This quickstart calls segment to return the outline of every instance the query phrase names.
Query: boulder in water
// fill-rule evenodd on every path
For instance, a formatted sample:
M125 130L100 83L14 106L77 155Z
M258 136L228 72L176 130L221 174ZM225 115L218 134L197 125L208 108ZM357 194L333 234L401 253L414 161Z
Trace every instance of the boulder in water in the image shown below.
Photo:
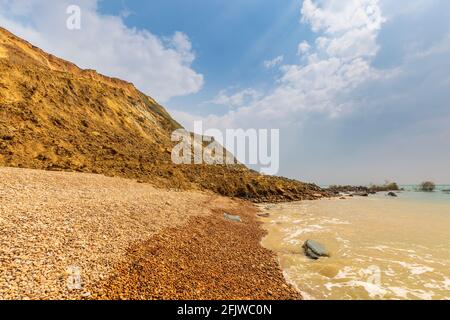
M356 196L363 197L368 197L369 195L369 193L367 192L358 192L353 194Z
M322 257L329 257L330 255L328 251L325 247L325 246L313 240L307 240L303 246L306 255L310 258L316 260Z
M392 197L398 197L398 195L394 192L389 192L387 195L387 196Z

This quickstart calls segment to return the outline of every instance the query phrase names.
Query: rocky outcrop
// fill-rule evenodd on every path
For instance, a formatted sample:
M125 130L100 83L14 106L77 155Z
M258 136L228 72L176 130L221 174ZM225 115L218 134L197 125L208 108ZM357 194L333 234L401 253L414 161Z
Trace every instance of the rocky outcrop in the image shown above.
M308 240L304 243L303 248L304 250L306 255L310 258L316 260L323 257L329 257L330 255L328 251L325 247L325 246L318 242L313 240Z
M359 193L363 192L367 193L369 192L369 188L364 186L353 186L347 185L349 186L331 186L327 188L327 192L328 191L333 194L338 195L342 193L349 194Z
M383 185L358 186L353 186L349 185L345 186L330 186L326 190L335 195L339 195L343 193L346 194L364 195L367 194L375 194L379 192L398 191L400 190L399 186L395 183L387 183Z

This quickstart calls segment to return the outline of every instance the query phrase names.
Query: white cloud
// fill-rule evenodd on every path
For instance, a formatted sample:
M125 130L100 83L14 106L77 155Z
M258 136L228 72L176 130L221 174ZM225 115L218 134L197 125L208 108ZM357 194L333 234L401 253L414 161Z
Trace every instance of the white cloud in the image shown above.
M220 91L218 95L212 100L207 102L213 104L222 105L234 108L237 107L241 107L246 104L250 103L261 96L261 94L259 91L252 89L246 89L230 94L227 92L230 90L224 90Z
M316 30L317 34L299 63L280 66L280 74L271 89L252 101L230 110L226 115L210 115L203 118L206 126L223 129L236 127L245 128L281 128L281 174L310 181L325 183L355 184L382 183L386 179L392 179L402 183L416 183L427 178L447 184L450 178L448 167L450 156L449 128L450 110L447 105L450 100L450 4L443 0L419 0L414 3L408 0L401 0L394 2L388 0L370 1L317 0L304 2L303 20ZM183 124L189 127L193 121L200 118L177 113ZM429 21L439 21L439 27ZM391 60L399 54L400 59Z
M324 31L329 34L344 32L358 28L367 28L373 30L380 28L385 19L382 15L379 0L348 0L344 1L328 0L317 1L309 0L304 0L302 8L302 22L309 23L314 32Z
M181 32L176 32L172 37L159 37L148 31L129 28L124 24L122 17L103 15L98 12L97 0L63 0L59 1L47 0L0 0L0 25L47 51L77 64L83 68L95 69L101 73L111 76L121 78L134 83L140 90L163 102L173 97L199 92L203 85L203 76L191 68L195 57L189 38ZM81 30L67 30L66 25L66 9L69 4L79 5L82 11Z
M223 129L236 127L281 128L281 174L311 181L327 183L382 183L386 178L405 183L416 183L427 178L447 184L450 178L448 167L450 156L449 127L450 111L447 104L450 99L450 4L443 0L382 0L378 1L304 0L302 10L302 21L309 24L317 34L301 54L301 63L280 65L280 73L272 88L254 100L232 109L225 115L210 115L203 118L206 126ZM177 113L183 124L189 127L195 117Z
M298 46L298 50L297 54L300 56L304 56L302 55L309 53L311 47L307 41L302 41Z
M310 0L305 0L302 9L302 21L309 23L314 31L319 32L323 32L325 36L317 37L316 44L319 49L324 50L328 56L337 57L344 59L352 59L365 56L373 56L378 52L377 38L378 32L381 28L382 24L386 21L382 14L378 0L358 0L340 1L330 0L320 1L321 5L320 7Z
M330 117L334 117L351 112L355 105L350 93L362 83L389 75L389 73L382 74L371 66L371 59L378 53L377 35L384 20L377 0L353 0L349 1L335 0L327 0L317 1L305 0L301 10L303 22L310 24L312 29L318 33L314 48L305 42L300 44L299 49L305 59L299 64L280 66L281 75L271 91L244 104L242 99L237 99L239 103L232 104L240 107L219 118L214 116L207 119L214 126L226 124L237 126L257 125L263 127L298 125L312 113L319 113ZM221 91L218 101L229 102L233 97L224 96Z
M270 69L275 67L276 66L280 65L283 61L284 60L284 56L282 55L279 56L271 60L268 60L264 61L264 65L266 69Z

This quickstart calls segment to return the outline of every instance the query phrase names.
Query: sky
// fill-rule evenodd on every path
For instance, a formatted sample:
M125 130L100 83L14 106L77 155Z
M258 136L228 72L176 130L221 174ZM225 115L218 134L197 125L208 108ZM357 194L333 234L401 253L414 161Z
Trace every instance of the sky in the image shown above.
M185 128L192 129L194 120L202 120L207 128L280 129L280 175L320 184L358 184L381 183L387 180L407 185L430 179L438 183L450 183L450 2L446 0L193 0L142 1L132 0L20 0L0 0L0 25L47 51L87 68L133 82L139 89L158 100ZM80 30L68 30L66 8L72 4L80 6L82 15Z

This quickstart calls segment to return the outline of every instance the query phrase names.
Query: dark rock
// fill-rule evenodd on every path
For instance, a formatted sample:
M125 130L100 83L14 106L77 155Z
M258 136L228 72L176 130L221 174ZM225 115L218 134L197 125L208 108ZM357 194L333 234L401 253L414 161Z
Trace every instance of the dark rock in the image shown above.
M241 217L236 215L232 215L225 213L224 216L225 219L230 221L237 222L242 222L242 221Z
M320 256L315 254L310 248L306 247L304 248L306 256L314 260L318 260L320 257Z
M2 140L7 141L11 141L15 138L11 135L3 135L1 138Z
M367 192L360 192L353 194L356 196L364 197L368 197L369 195L369 193Z
M389 192L387 195L387 196L392 197L398 197L398 195L397 194L393 192Z
M310 258L316 260L322 257L329 257L330 255L327 249L321 244L313 240L307 240L303 246L306 255Z
M270 216L270 214L268 213L258 213L257 216L260 217L265 218L269 218Z

